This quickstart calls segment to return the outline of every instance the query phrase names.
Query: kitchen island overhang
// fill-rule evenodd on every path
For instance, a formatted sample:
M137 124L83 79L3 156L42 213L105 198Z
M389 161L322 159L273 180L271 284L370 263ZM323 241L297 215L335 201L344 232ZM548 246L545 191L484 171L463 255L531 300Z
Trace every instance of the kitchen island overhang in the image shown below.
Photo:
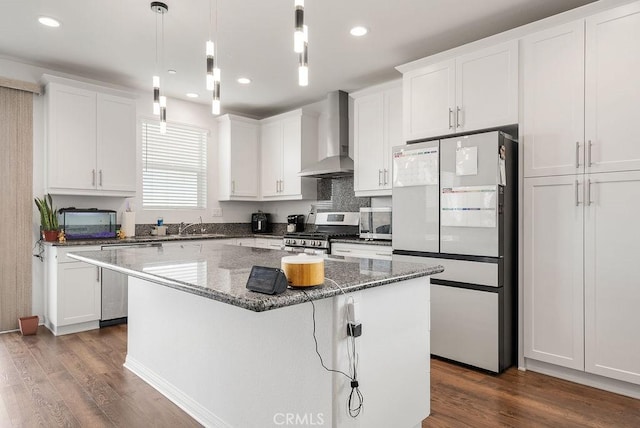
M130 275L128 349L125 366L149 383L204 425L220 427L280 426L292 419L321 426L416 427L429 415L429 283L427 275L442 272L442 267L363 259L326 259L326 278L336 281L342 289L330 284L306 291L289 290L278 296L262 295L246 290L245 285L252 265L277 267L287 252L221 245L213 242L185 248L147 248L84 252L70 257ZM364 410L356 420L348 417L346 401L351 388L347 377L323 370L315 350L312 313L314 309L318 349L328 367L348 372L345 306L350 296L360 305L363 334L356 339L359 357L358 377L365 400ZM315 308L305 302L313 299Z

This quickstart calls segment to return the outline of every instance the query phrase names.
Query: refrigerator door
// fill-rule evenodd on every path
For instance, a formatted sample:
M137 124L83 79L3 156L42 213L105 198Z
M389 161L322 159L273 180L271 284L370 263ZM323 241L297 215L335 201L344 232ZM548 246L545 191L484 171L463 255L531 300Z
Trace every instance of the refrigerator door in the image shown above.
M499 239L499 222L498 207L501 189L499 184L504 184L505 174L500 173L499 150L503 136L499 131L483 133L440 140L440 253L498 257L500 252Z
M393 233L392 240L394 249L400 250L438 253L439 249L439 150L439 141L432 141L424 143L412 144L393 148L393 192L392 205L393 209L392 226Z

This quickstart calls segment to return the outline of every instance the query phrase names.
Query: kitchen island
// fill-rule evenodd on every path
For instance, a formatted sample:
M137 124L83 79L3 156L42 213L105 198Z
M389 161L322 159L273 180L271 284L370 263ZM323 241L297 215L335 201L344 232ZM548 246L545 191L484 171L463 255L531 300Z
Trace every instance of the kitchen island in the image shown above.
M72 258L129 275L129 309L128 348L125 366L173 401L205 426L222 427L314 426L365 427L418 427L429 414L429 275L441 272L442 267L364 259L326 258L325 263L325 285L304 291L288 289L282 295L270 296L248 291L245 286L252 266L280 267L280 258L290 254L282 251L222 245L211 240L178 247L117 249L69 254ZM359 387L364 397L363 411L355 420L347 414L347 399L351 391L350 380L342 374L324 370L316 351L322 355L325 366L351 374L347 349L347 301L352 298L358 303L362 335L356 339Z

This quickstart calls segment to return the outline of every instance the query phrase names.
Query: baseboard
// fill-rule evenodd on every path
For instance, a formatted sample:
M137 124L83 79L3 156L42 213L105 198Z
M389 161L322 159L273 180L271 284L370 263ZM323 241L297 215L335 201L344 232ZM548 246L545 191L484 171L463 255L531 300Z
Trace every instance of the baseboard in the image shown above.
M221 428L234 428L221 419L163 378L133 358L128 355L125 360L124 367L136 375L155 389L183 410L197 421L206 427Z
M96 321L92 321L74 324L63 326L58 326L54 325L48 321L43 324L56 336L64 335L68 334L81 332L100 328L99 327L99 322L97 319Z
M592 387L623 395L637 399L640 399L640 386L626 382L576 370L562 367L547 363L525 358L525 364L526 370L530 370L536 372Z

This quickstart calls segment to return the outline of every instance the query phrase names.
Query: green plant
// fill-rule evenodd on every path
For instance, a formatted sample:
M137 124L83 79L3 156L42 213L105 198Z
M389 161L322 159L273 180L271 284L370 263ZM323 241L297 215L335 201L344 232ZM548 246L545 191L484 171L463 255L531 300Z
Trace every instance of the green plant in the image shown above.
M40 213L41 222L41 226L42 230L58 230L59 226L58 221L58 209L54 208L52 198L50 194L48 194L42 198L34 198L36 206L37 206Z

